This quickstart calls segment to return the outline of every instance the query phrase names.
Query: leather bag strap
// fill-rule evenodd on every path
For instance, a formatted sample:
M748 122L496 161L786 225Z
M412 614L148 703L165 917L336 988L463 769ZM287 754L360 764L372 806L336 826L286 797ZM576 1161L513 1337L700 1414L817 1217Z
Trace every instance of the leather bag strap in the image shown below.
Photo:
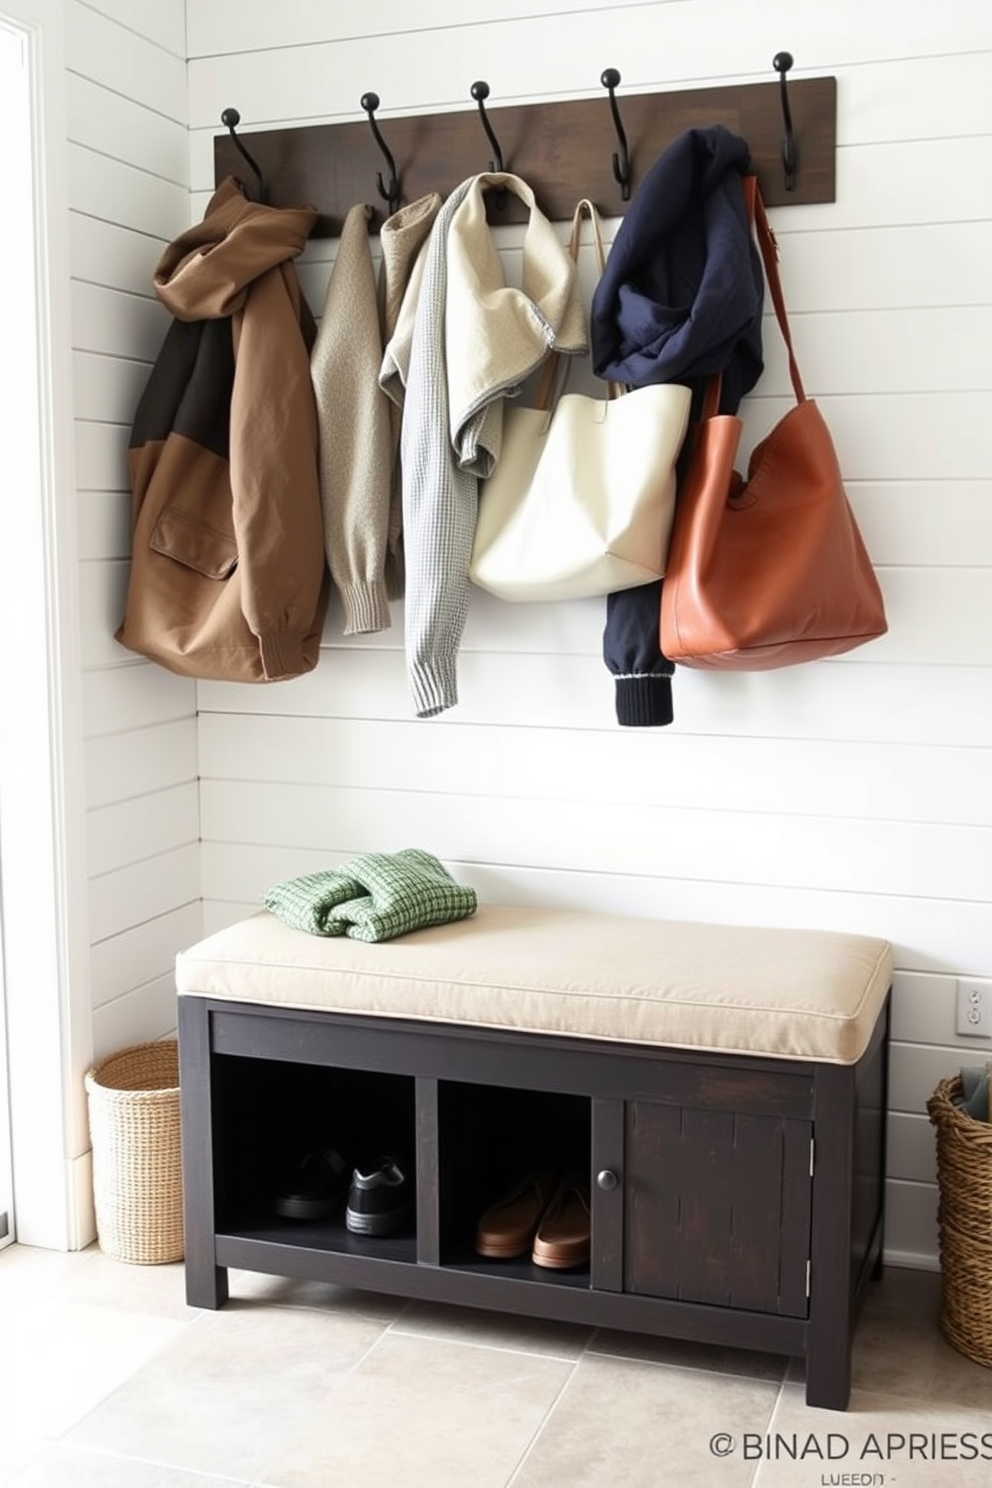
M762 259L766 279L780 329L787 348L791 381L798 404L807 401L794 351L778 268L778 245L769 223L756 175L750 174L743 177L744 198L750 227L755 234ZM722 379L719 373L709 379L705 387L700 420L704 420L714 417L718 411Z
M807 400L794 351L778 268L778 245L769 223L756 176L751 175L744 177L745 193L750 219L755 228L764 267L766 279L772 299L778 323L788 351L790 375L797 401L801 403Z

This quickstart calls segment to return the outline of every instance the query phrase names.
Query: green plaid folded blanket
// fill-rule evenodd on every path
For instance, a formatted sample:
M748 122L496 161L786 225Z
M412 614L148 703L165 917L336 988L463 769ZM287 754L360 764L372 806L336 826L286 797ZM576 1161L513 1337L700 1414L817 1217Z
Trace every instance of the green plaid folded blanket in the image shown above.
M264 907L291 926L314 934L328 936L345 935L368 943L385 940L425 927L457 920L473 914L477 906L476 891L458 884L434 855L413 847L393 854L371 853L358 856L334 870L320 871L284 881L267 891L263 898Z

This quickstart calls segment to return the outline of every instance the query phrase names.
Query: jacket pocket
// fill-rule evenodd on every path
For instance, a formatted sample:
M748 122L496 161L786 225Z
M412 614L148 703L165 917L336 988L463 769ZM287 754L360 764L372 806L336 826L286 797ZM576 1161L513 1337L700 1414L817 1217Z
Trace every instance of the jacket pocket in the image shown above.
M227 579L236 568L238 556L236 544L232 535L221 531L197 517L172 507L162 511L154 525L149 541L151 549L209 578L220 580Z

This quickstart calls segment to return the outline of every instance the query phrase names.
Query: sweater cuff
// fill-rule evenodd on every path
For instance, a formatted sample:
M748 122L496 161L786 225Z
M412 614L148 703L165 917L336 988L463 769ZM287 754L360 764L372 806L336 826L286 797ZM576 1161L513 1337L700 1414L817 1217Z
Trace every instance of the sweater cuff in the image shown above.
M618 724L625 726L664 726L673 722L674 717L671 679L669 675L654 673L616 676L616 712Z
M430 662L414 662L410 668L410 683L417 717L434 717L458 703L455 657L439 657Z
M344 616L344 635L379 632L389 629L392 624L385 584L380 581L373 580L341 587L340 593Z

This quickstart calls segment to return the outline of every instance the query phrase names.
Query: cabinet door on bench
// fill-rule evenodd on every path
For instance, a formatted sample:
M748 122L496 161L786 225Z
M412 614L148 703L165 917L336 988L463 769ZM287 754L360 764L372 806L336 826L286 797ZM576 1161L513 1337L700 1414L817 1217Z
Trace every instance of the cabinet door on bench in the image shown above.
M810 1161L811 1123L799 1119L639 1100L625 1103L624 1253L624 1291L687 1301L794 1316L806 1316L811 1194Z

